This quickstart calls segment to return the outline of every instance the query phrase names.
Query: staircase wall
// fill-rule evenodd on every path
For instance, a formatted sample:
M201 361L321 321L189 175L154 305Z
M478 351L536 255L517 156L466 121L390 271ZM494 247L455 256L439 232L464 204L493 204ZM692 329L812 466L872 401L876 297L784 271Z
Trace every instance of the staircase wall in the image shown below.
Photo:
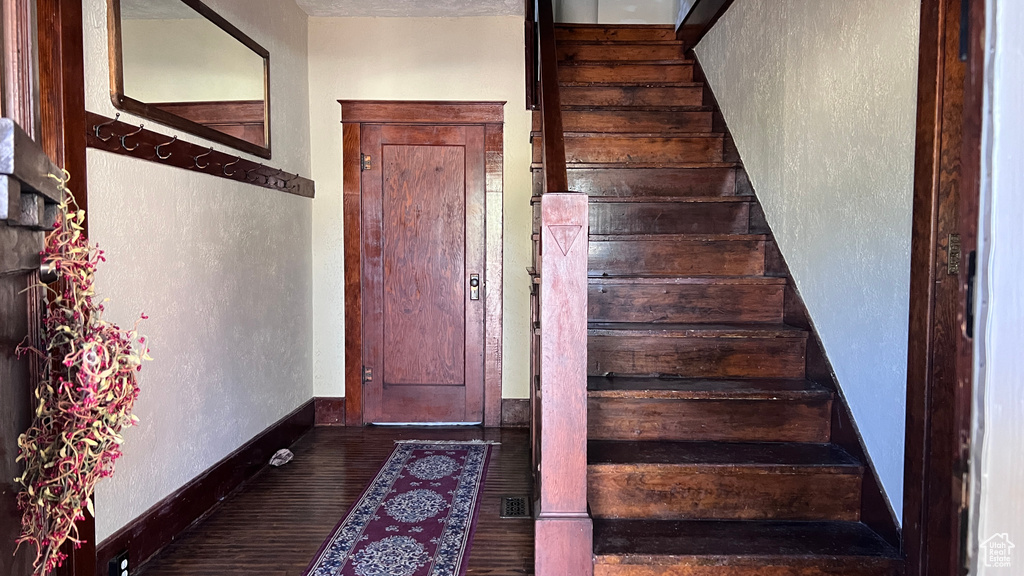
M741 0L735 3L695 50L716 95L765 214L818 331L882 483L896 511L901 508L902 499L911 214L915 134L919 4L914 0L865 0L857 3L811 2L796 0Z

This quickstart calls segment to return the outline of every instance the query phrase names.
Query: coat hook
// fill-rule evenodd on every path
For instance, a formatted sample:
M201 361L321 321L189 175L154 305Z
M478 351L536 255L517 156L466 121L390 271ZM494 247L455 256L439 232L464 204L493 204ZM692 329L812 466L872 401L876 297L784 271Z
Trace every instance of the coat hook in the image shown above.
M172 154L172 152L169 152L165 155L161 154L161 148L164 146L168 146L174 143L178 139L176 134L172 139L172 140L155 146L156 156L160 159L165 160L169 158Z
M193 157L195 167L199 169L205 169L210 165L208 161L205 165L199 165L199 159L210 155L215 150L211 146L207 152Z
M233 166L239 163L241 159L238 155L235 160L229 163L225 164L222 168L222 173L226 176L233 176L237 173L233 169L230 173L227 170L229 166Z
M252 172L265 168L264 164L261 163L256 167L246 171L246 180L250 182L255 182L257 178L261 176L260 174L257 174L255 179L251 175ZM267 177L264 175L265 182L267 181Z
M133 151L138 148L139 144L129 148L125 143L126 138L136 135L142 132L144 128L144 124L140 124L139 128L135 131L124 135L120 137L120 141L121 147L128 151Z
M120 117L120 113L118 111L113 119L103 123L95 125L93 127L95 137L104 142L109 141L114 135L112 134L104 138L100 136L100 131L103 127L114 124L118 119Z

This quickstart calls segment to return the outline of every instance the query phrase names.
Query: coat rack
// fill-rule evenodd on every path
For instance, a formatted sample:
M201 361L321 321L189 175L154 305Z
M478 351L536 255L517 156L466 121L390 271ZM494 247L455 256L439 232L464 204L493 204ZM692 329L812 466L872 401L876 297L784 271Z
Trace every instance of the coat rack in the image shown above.
M218 151L183 140L145 129L143 125L137 126L117 120L120 114L112 118L87 111L87 143L89 147L198 172L309 198L314 198L315 184L312 180L255 162L236 155Z

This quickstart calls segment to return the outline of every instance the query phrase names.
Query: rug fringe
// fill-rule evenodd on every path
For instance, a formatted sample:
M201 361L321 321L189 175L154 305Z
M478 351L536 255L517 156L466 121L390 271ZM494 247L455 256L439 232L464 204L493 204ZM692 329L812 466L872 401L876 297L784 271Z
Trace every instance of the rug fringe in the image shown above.
M482 445L500 445L502 442L487 440L394 440L395 444L410 444L414 443L419 444L459 445L461 444Z

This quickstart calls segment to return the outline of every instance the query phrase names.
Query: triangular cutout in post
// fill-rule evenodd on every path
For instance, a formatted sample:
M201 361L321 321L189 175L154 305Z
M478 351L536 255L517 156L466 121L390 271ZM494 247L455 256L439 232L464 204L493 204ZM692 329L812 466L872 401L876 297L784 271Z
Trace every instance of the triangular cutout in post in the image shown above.
M548 227L556 243L561 250L563 255L567 255L575 240L578 236L582 226L578 225L549 225Z

